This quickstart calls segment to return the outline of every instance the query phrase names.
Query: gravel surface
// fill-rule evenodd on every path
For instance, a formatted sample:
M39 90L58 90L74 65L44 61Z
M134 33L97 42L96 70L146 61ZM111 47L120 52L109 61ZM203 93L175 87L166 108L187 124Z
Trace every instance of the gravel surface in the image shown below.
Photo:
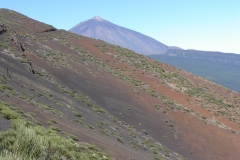
M11 129L11 122L8 120L2 117L1 113L0 116L0 132L8 130L10 127Z

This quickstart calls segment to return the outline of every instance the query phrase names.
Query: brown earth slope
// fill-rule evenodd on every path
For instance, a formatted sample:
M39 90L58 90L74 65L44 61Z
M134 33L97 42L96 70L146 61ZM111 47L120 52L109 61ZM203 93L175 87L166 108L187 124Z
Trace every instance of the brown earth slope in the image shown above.
M63 30L58 30L51 26L36 21L10 10L0 9L0 24L2 29L0 33L0 100L11 104L25 118L45 127L54 127L61 135L66 136L70 134L75 136L78 143L86 142L94 145L107 153L114 159L136 159L140 160L155 159L194 159L198 160L227 159L239 159L240 155L239 115L240 98L239 94L184 71L153 60L142 55L137 54L132 51L100 41L76 35ZM10 123L1 117L0 130L5 130L10 127Z

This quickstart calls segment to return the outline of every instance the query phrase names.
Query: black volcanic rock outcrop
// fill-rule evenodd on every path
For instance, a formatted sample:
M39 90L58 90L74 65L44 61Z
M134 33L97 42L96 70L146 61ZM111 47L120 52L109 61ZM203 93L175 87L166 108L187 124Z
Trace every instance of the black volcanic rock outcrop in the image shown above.
M112 44L118 45L132 50L139 53L147 55L152 54L162 54L166 52L169 48L168 46L152 38L138 32L119 26L112 23L103 19L98 16L96 16L91 19L80 23L75 26L69 30L71 32L88 37L102 40Z
M42 32L50 32L58 30L55 28L49 28L51 29L47 29Z
M5 28L4 23L3 25L0 21L0 34L2 34L8 30Z

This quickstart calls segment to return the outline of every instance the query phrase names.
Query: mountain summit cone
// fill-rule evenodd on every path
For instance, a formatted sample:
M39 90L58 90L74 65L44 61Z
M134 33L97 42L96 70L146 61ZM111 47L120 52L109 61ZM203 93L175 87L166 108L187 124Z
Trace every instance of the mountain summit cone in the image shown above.
M168 46L152 38L138 32L119 26L101 18L101 17L97 16L93 17L93 18L78 24L69 30L71 32L84 36L105 41L109 43L121 46L125 48L128 48L138 53L145 54L145 55L156 54L162 54L166 52L169 48Z
M104 19L103 19L99 16L94 16L92 19L99 21L104 21Z

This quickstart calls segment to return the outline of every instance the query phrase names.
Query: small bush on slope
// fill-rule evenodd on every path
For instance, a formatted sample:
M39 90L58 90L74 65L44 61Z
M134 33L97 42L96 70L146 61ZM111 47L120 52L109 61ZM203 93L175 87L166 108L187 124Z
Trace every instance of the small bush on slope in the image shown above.
M9 119L15 119L19 117L19 114L17 112L13 111L9 108L11 106L9 104L5 103L4 103L0 101L0 112L3 116L4 118Z

